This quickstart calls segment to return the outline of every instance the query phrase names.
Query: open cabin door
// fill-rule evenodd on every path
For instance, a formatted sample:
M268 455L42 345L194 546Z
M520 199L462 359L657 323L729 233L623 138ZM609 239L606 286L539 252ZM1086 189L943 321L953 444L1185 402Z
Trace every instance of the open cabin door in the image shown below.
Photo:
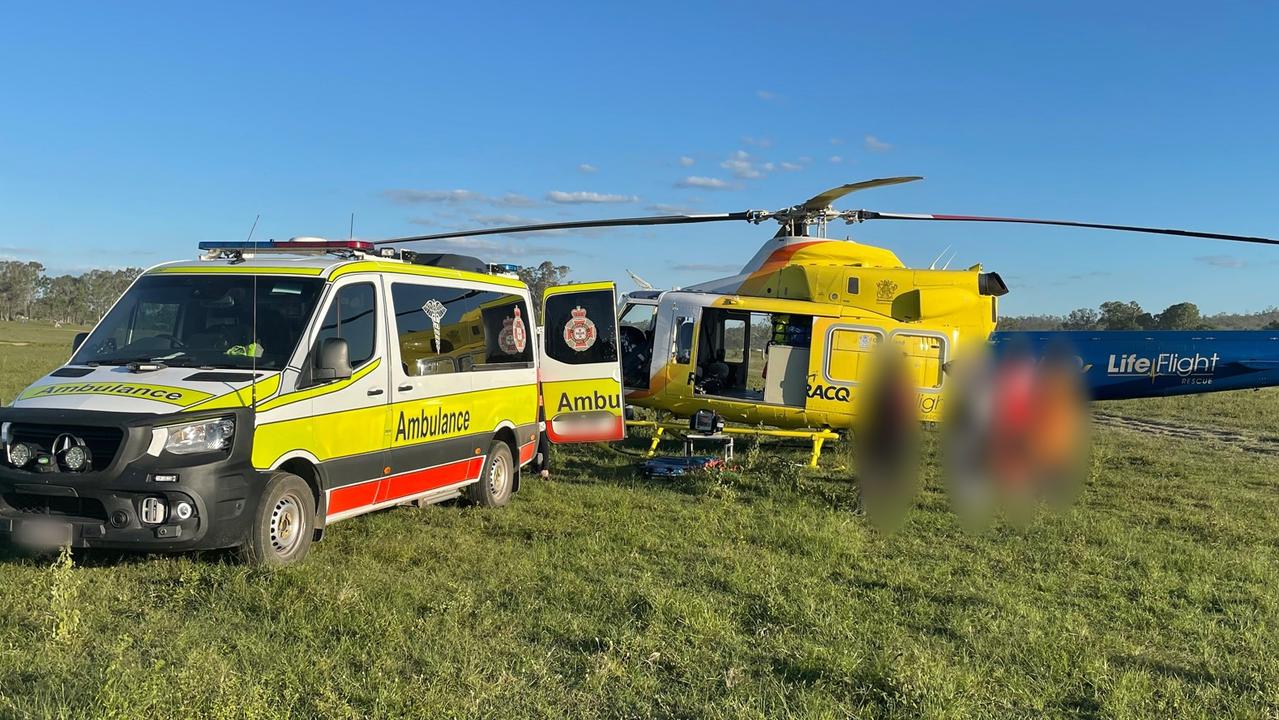
M544 324L540 347L540 380L549 440L556 443L581 443L615 441L625 438L622 392L622 375L616 314L616 290L612 281L553 287L545 290L542 316Z

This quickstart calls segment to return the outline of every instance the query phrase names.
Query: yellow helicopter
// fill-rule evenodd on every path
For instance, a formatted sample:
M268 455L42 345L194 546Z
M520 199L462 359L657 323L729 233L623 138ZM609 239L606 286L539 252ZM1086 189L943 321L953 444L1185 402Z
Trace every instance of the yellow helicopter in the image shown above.
M917 175L847 183L783 210L575 221L472 230L393 239L381 243L417 242L459 237L566 229L743 221L758 224L772 219L782 226L735 275L675 290L640 289L623 296L617 313L626 403L687 418L700 410L711 410L729 421L754 427L728 427L725 431L809 438L813 443L812 464L816 463L823 442L854 426L859 412L858 392L875 368L873 360L881 348L896 347L913 390L915 413L924 422L941 420L950 363L977 348L985 348L998 320L998 298L1009 290L997 273L984 271L980 264L961 270L907 267L891 250L853 241L826 238L827 224L840 220L850 224L873 220L932 220L1059 225L1257 242L1265 239L1133 226L999 217L888 213L865 210L836 210L831 204L851 192L921 180ZM657 428L654 449L663 429L679 425L639 421Z

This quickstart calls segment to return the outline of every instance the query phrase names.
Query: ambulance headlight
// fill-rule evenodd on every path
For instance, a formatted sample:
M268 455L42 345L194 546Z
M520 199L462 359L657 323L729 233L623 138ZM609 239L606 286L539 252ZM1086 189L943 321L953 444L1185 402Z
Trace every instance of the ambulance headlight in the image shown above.
M176 454L190 454L223 450L230 447L235 428L234 417L224 417L190 424L157 428L155 432L166 432L165 451Z
M27 465L36 454L32 447L26 443L19 442L13 444L8 447L8 457L10 464L17 468L21 468Z
M85 470L90 466L91 458L88 448L83 445L70 445L60 453L59 459L62 466L69 471L74 472L80 472Z

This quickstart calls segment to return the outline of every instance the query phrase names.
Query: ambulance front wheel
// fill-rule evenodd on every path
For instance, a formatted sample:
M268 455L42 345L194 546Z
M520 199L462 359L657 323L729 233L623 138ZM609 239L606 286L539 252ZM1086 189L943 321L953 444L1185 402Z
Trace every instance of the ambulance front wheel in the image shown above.
M499 440L495 440L491 445L487 454L480 480L467 487L467 497L471 503L484 507L501 507L508 503L513 491L515 467L510 446Z
M311 490L304 480L290 473L275 473L267 483L258 509L249 528L245 543L239 549L240 560L252 565L281 566L300 561L306 556L313 538L315 503Z

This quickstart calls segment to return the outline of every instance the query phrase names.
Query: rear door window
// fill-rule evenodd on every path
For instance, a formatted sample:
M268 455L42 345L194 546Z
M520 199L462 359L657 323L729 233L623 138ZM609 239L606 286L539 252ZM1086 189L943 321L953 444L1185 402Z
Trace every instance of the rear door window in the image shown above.
M612 289L601 291L591 291L549 296L545 302L545 315L546 351L549 356L561 362L572 365L616 362L618 358L616 343L616 312Z

